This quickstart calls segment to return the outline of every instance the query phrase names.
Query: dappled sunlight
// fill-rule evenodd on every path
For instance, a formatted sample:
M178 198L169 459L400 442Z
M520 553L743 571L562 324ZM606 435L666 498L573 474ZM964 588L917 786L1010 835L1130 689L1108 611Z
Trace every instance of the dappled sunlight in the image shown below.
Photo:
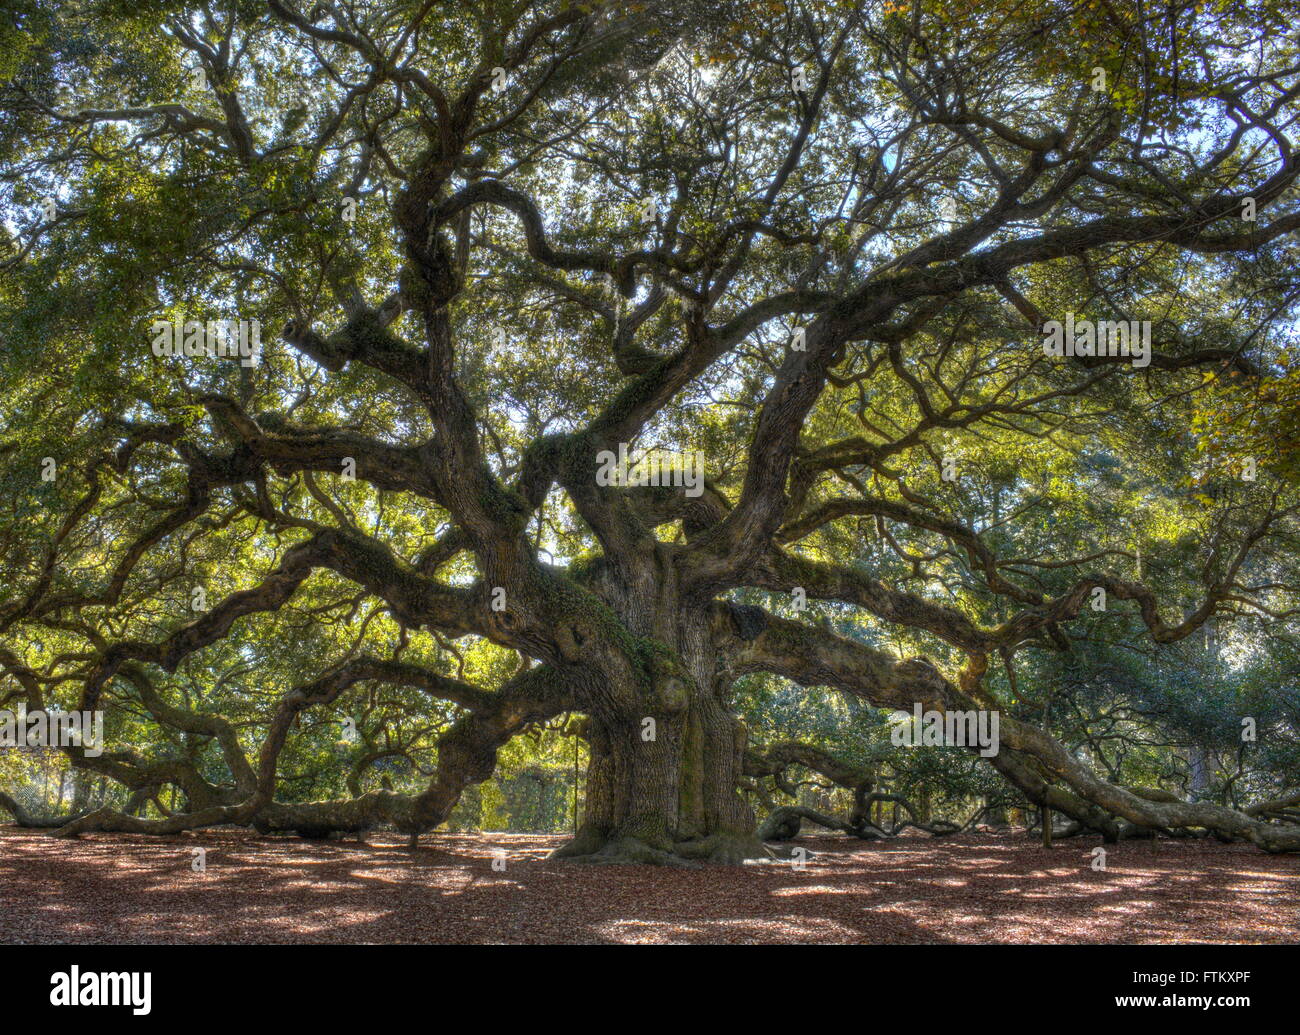
M99 834L72 841L0 827L0 940L18 943L228 942L233 943L704 943L1177 942L1294 942L1300 938L1300 859L1206 841L1128 842L1108 847L1106 871L1091 869L1090 845L1078 839L1044 851L1021 832L872 844L837 835L799 839L809 855L800 870L787 862L761 866L684 868L563 863L545 858L563 838L528 834L428 834L413 851L397 835L375 835L369 843L308 841L219 830L165 841L136 836ZM204 873L189 868L194 847L207 848Z

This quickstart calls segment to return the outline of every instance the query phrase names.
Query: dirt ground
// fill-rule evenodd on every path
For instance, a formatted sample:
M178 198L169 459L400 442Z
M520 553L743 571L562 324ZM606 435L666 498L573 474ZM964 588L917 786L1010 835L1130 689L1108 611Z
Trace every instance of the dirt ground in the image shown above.
M1078 838L1044 850L1022 833L966 835L952 841L909 836L886 844L868 844L836 835L800 839L810 854L801 871L788 862L693 870L621 866L581 866L545 860L561 837L523 834L431 835L413 852L395 835L373 835L365 845L344 841L316 842L222 830L165 839L99 834L71 842L3 826L0 830L0 943L681 943L1300 942L1300 856L1270 856L1250 847L1199 841L1128 842L1107 847L1106 872L1092 870L1091 843ZM206 872L193 871L194 848L206 848Z

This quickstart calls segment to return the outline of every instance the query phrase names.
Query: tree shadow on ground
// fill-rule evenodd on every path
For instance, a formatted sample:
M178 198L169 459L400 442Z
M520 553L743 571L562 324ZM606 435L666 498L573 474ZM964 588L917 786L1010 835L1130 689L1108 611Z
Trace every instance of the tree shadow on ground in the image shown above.
M1204 841L1125 842L1107 847L1106 871L1093 870L1092 842L1079 838L1045 850L1022 834L977 833L943 840L906 836L887 843L866 843L838 835L799 839L811 854L801 870L789 862L687 870L632 866L581 866L545 858L564 838L529 834L431 834L413 851L397 835L375 835L368 844L260 836L242 831L218 830L165 838L99 834L68 842L13 828L0 828L0 941L7 943L602 943L606 942L825 943L1296 941L1300 936L1300 858ZM205 872L193 871L194 848L206 849Z

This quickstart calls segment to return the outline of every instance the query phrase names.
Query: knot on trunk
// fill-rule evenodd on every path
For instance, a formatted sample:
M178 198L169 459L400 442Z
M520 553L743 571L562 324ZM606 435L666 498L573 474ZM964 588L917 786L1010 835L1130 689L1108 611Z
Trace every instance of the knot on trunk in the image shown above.
M740 638L747 642L754 640L763 632L767 624L767 616L761 608L749 605L729 604L732 621Z

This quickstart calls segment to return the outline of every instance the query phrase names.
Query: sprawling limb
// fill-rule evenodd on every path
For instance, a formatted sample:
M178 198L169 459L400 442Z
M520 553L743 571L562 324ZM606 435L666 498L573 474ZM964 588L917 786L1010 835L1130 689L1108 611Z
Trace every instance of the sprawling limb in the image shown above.
M254 775L255 783L226 796L226 802L156 820L144 819L105 808L65 823L55 832L62 837L98 830L164 834L227 823L253 826L262 831L291 830L311 837L337 832L361 832L386 824L415 835L443 823L467 785L487 779L494 769L497 749L526 727L570 709L573 703L560 675L546 667L532 668L491 693L414 665L361 656L334 668L329 674L282 697L259 753L255 775L240 752L234 769ZM275 803L278 759L297 715L308 707L331 705L344 691L362 681L411 686L466 708L466 714L438 740L439 754L435 776L424 793L407 796L380 790L348 800L299 803ZM160 707L160 718L195 726L209 723L211 719Z
M943 714L949 710L974 711L988 706L944 676L923 657L899 661L885 653L820 630L748 609L738 624L735 607L721 604L715 612L714 629L729 640L738 669L773 672L806 686L827 685L864 698L878 707L910 711L914 703ZM1141 826L1162 829L1201 827L1227 836L1248 840L1269 851L1300 851L1300 827L1263 822L1236 810L1206 803L1155 802L1101 779L1049 735L1004 713L1000 717L1000 748L989 760L1033 801L1040 802L1114 838L1119 835L1113 816Z
M119 297L131 321L228 298L284 330L259 366L159 366L124 333L72 379L17 350L0 451L23 493L47 451L60 453L60 482L16 497L0 526L8 583L0 607L5 699L117 702L203 749L231 778L216 782L193 761L119 750L73 763L119 782L140 808L170 785L189 803L161 819L102 811L69 827L167 832L220 821L317 832L387 823L416 835L444 820L464 786L489 775L500 744L560 707L582 713L591 756L586 823L566 855L612 860L738 859L763 851L736 785L745 778L746 741L729 697L736 674L762 670L856 694L883 707L999 707L982 680L987 657L1069 647L1096 589L1135 610L1150 641L1171 644L1237 608L1288 622L1296 586L1249 574L1260 549L1291 533L1295 511L1270 483L1264 505L1229 503L1183 552L1196 605L1177 618L1117 548L1075 556L1051 531L972 511L954 490L919 488L942 448L1000 437L1025 445L1094 432L1114 452L1117 426L1163 408L1190 424L1188 397L1211 398L1229 374L1257 388L1282 359L1268 329L1289 326L1294 298L1280 244L1300 227L1290 196L1300 168L1290 139L1300 92L1290 54L1266 38L1258 10L1104 12L1115 39L1147 27L1195 36L1202 67L1182 92L1152 67L1122 69L1141 112L1058 71L1071 12L995 18L966 32L870 3L836 14L794 3L777 30L734 3L431 5L380 11L274 2L205 18L204 30L167 16L133 25L162 56L177 51L206 75L176 96L141 78L131 103L103 101L99 47L32 50L0 90L14 156L0 161L4 184L41 183L61 204L0 234L3 304L53 348L80 354L106 330L81 315ZM295 803L280 767L300 717L359 685L402 687L464 710L440 739L438 770L420 793ZM1110 838L1130 829L1198 829L1289 848L1295 801L1284 796L1246 813L1159 799L1097 779L1048 735L1007 716L995 765L1023 794ZM177 706L157 672L211 682L204 660L249 649L247 625L309 614L344 663L318 675L306 645L281 684L301 686L250 719L237 691L207 710ZM960 676L716 600L728 593L796 591L966 658ZM1038 348L1045 317L1064 307L1157 324L1148 370L1138 375L1117 355L1050 362ZM699 494L599 483L597 455L636 443L709 452L710 479ZM490 692L398 660L411 641L443 665L471 640L477 663L504 647L528 667ZM241 589L176 625L176 602L197 572L238 566ZM267 55L288 53L314 93L280 112ZM369 605L384 615L349 648L334 619ZM800 764L849 780L860 807L869 783L806 751ZM148 187L107 205L101 169ZM886 549L859 552L851 522L872 521ZM1154 468L1177 506L1187 471ZM1135 453L1178 436L1156 421ZM71 254L81 262L74 295L59 276ZM256 758L242 755L249 727L267 733ZM341 200L361 205L363 220L340 228ZM1221 56L1223 23L1249 42ZM61 453L94 425L86 457ZM1210 298L1221 280L1246 304ZM1184 132L1189 102L1206 128ZM103 256L134 256L128 275Z

